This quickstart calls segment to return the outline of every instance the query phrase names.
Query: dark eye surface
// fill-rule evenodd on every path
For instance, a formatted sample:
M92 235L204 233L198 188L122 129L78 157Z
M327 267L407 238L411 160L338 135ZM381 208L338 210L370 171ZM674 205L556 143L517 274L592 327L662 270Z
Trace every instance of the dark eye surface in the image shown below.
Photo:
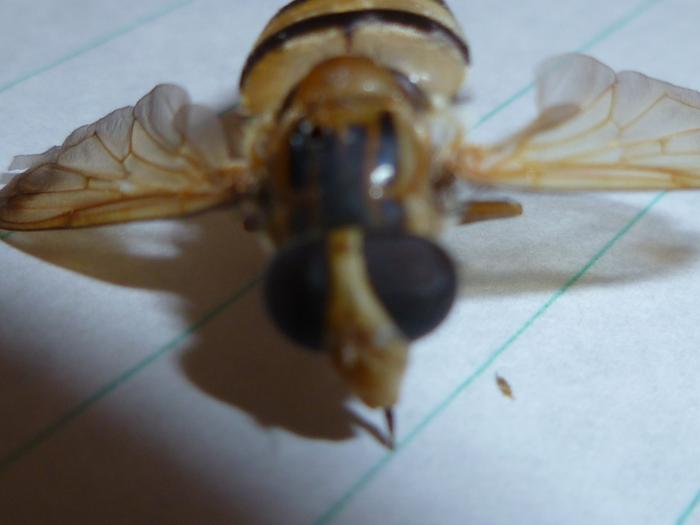
M431 241L410 235L372 234L366 237L364 252L370 283L378 298L403 334L410 339L419 338L436 328L448 314L456 296L457 278L453 263L445 251ZM279 251L268 268L264 286L264 297L269 314L279 329L290 339L310 349L322 349L328 293L328 267L325 241L315 240L289 246Z
M310 349L320 349L322 342L325 325L325 307L327 300L328 269L326 261L325 242L318 240L290 246L277 253L267 271L264 287L264 297L269 314L280 330L294 341Z
M422 238L409 235L374 234L367 237L365 243L365 256L371 283L378 297L404 335L411 339L416 339L428 333L438 326L449 313L457 292L457 277L453 262L445 251L433 242Z

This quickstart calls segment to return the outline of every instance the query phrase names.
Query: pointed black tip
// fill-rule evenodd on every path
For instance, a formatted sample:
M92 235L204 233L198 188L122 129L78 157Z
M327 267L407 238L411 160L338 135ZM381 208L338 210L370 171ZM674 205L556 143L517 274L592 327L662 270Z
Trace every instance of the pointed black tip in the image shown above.
M384 412L388 430L387 441L387 446L392 450L396 449L395 428L395 419L393 409L393 407L385 407Z

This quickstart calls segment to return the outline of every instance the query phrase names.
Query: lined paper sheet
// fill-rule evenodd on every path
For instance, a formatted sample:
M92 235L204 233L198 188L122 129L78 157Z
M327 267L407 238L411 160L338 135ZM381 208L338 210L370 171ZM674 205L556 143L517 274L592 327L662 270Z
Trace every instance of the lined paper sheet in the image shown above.
M263 313L258 285L267 254L242 230L233 211L223 210L175 221L157 221L87 230L11 234L0 245L0 512L6 523L257 523L700 524L700 328L700 192L558 196L518 195L526 210L522 218L450 231L444 240L463 268L462 298L440 330L416 344L398 412L398 449L392 454L381 445L382 418L352 401L323 358L294 348L277 334ZM8 0L0 6L0 165L7 165L14 154L38 152L60 142L70 131L138 98L158 82L181 83L198 102L219 106L234 100L237 75L257 33L283 1L239 0L64 2ZM696 51L700 46L700 4L691 0L528 2L481 0L451 3L467 34L475 61L470 80L476 139L496 139L535 115L530 86L535 65L550 55L579 49L619 69L632 69L700 90ZM496 375L510 384L513 400L501 394Z

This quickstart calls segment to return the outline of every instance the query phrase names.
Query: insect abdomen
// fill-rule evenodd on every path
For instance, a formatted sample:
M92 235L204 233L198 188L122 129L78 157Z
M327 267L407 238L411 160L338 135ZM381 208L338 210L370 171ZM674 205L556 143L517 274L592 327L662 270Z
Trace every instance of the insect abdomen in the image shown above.
M330 58L345 55L366 56L391 69L398 70L420 86L434 99L451 97L455 95L465 79L469 53L456 20L442 0L348 0L340 2L336 0L295 0L280 10L264 30L247 60L241 78L241 91L243 103L253 113L275 110L293 87L317 64Z

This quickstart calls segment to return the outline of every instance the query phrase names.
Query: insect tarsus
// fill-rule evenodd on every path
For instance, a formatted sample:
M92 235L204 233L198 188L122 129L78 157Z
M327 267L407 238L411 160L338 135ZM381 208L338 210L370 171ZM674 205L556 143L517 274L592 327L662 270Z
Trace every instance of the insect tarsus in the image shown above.
M388 434L387 435L387 445L391 450L395 450L396 446L395 431L395 419L394 414L393 407L386 407L384 410L385 418L387 425Z

